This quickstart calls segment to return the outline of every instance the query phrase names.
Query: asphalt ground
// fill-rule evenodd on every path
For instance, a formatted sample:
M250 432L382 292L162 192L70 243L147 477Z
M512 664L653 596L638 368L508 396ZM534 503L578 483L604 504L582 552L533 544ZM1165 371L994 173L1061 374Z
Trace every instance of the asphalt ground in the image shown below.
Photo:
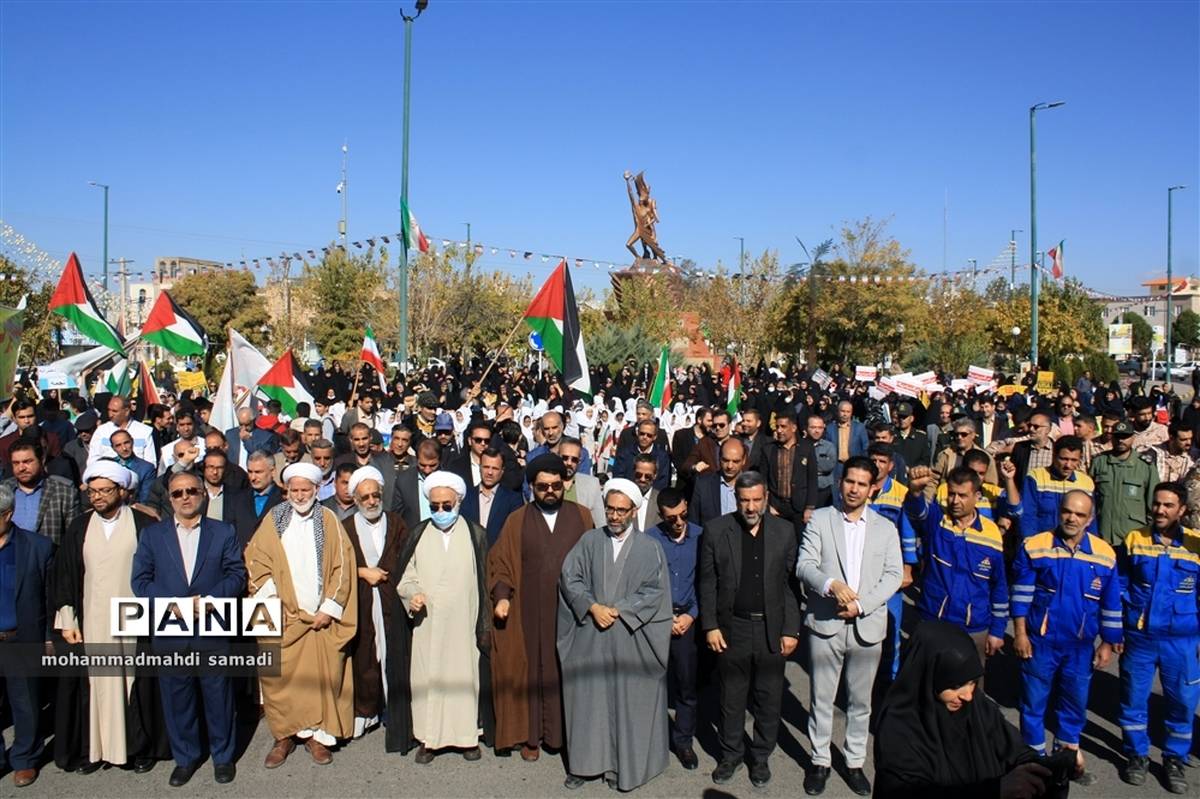
M264 722L253 722L239 729L238 778L230 785L215 785L210 762L203 765L187 786L177 789L167 786L173 763L164 762L145 775L109 766L90 775L67 773L48 763L34 785L17 790L8 775L0 779L0 795L63 797L257 797L569 797L609 796L613 793L599 780L572 792L564 788L562 757L544 752L537 763L525 763L518 755L502 758L485 749L481 760L471 764L457 754L439 755L431 765L418 766L411 755L386 754L380 728L335 751L332 765L317 766L300 746L282 767L269 771L261 764L273 742ZM685 771L673 756L665 772L634 793L646 797L803 797L804 768L808 766L807 709L811 704L803 643L787 666L779 747L769 760L774 779L764 788L753 788L743 767L726 786L714 786L710 777L719 749L717 737L718 694L714 674L702 691L696 750L701 762L698 771ZM1159 749L1153 748L1150 780L1139 789L1119 781L1120 734L1116 721L1119 703L1119 673L1115 662L1093 677L1087 727L1081 745L1098 782L1088 787L1072 785L1071 796L1121 798L1171 796L1163 787ZM1020 682L1017 661L1007 650L988 663L987 690L1015 725ZM834 768L824 796L841 798L853 796L836 770L842 767L838 745L845 733L841 697L835 715ZM1152 739L1156 746L1162 739L1162 692L1156 684L1150 707ZM1189 769L1190 796L1200 796L1200 769ZM873 765L868 758L867 775L873 775ZM11 728L4 735L11 742Z

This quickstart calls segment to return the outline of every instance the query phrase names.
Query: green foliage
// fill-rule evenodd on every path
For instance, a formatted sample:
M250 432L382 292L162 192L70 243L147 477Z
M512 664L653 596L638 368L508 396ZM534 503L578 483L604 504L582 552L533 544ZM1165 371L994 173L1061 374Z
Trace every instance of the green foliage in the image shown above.
M1153 329L1145 318L1135 312L1129 311L1122 315L1122 323L1132 325L1134 351L1144 357L1150 355L1153 335Z
M1200 344L1200 314L1190 310L1183 310L1176 318L1172 326L1172 339L1175 344L1187 347L1195 347Z
M585 342L589 362L593 365L606 365L611 369L619 369L626 359L632 357L639 363L648 361L655 362L661 352L662 342L654 339L636 324L628 327L609 326L603 329L595 336Z
M7 258L0 256L0 305L14 308L24 295L27 304L24 316L24 329L21 340L20 363L27 365L44 363L57 357L58 349L55 334L66 323L63 317L49 312L47 305L55 287L49 283L37 283L26 270Z
M306 267L299 283L300 296L314 312L308 336L326 359L337 360L356 359L360 353L363 336L373 309L385 292L384 259L377 258L373 250L357 256L332 247L318 264Z
M1107 354L1096 351L1092 351L1081 356L1054 357L1050 362L1051 371L1055 373L1056 381L1071 386L1087 371L1091 371L1093 382L1107 384L1119 378L1115 361Z

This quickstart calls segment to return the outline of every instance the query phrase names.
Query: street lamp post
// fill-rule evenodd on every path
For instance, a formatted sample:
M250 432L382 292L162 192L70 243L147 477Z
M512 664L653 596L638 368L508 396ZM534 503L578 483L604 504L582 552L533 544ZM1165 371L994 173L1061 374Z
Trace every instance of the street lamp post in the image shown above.
M109 263L108 248L109 226L109 192L110 186L93 181L89 181L89 185L103 189L103 247L102 260L103 266L103 288L107 293L109 285L108 277L109 273L108 268Z
M403 91L402 154L401 200L402 213L407 213L408 205L409 142L412 33L412 24L428 6L428 0L416 0L416 14L410 16L401 11L401 15L404 22L405 45ZM399 344L398 359L402 374L407 371L408 355L408 318L409 314L408 301L408 241L402 241L401 248L398 288L399 298ZM402 219L403 230L408 230L408 219Z
M1172 209L1173 192L1187 187L1183 185L1178 185L1167 188L1168 205L1167 210L1167 277L1166 286L1167 294L1165 334L1166 357L1165 380L1169 386L1172 381L1173 343L1172 339L1173 311L1173 286L1172 281L1173 275L1172 252Z
M1014 360L1014 373L1019 371L1020 364L1017 349L1017 340L1020 334L1021 330L1019 326L1014 325L1011 329L1011 333L1013 342L1012 349Z
M1025 231L1018 229L1011 229L1010 234L1010 298L1015 292L1015 270L1016 266L1015 262L1016 258L1017 243L1015 238L1016 234Z
M1031 341L1031 367L1036 370L1038 363L1039 327L1039 295L1040 285L1037 256L1036 159L1036 111L1055 108L1064 105L1064 100L1047 103L1039 103L1030 107L1029 116L1030 146L1030 200L1031 226L1030 230L1031 274L1031 323L1030 327Z

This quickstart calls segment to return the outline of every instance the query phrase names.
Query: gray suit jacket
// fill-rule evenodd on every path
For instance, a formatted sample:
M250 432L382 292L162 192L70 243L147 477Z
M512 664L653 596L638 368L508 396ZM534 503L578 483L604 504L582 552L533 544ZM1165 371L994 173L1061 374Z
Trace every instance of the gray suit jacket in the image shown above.
M659 524L662 520L658 508L657 501L659 490L652 487L649 493L643 497L644 505L647 508L645 516L645 523L641 530L645 531L648 530Z
M830 506L815 511L802 536L795 574L807 589L806 626L818 635L829 636L844 628L846 621L837 616L838 608L836 599L821 594L826 582L831 579L847 582L844 566L846 558L842 512ZM859 637L866 643L875 643L885 638L887 627L887 602L900 588L903 574L899 534L894 524L868 507L863 511L867 526L859 579L858 600L862 613L853 620Z
M602 494L602 488L597 477L590 475L576 473L574 483L576 495L575 502L587 508L590 512L596 527L604 527L606 523L606 515L604 509Z

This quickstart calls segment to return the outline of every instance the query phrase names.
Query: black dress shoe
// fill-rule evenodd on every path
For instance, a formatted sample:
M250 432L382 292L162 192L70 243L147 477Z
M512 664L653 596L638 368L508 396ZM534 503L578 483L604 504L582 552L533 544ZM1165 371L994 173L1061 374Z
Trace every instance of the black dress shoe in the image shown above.
M697 756L692 746L682 747L676 750L677 756L682 766L687 770L696 770L699 764Z
M86 761L76 768L76 773L83 774L91 774L99 770L104 765L103 761Z
M147 757L140 757L135 759L133 769L134 773L141 774L147 773L154 769L157 761L155 759Z
M421 744L414 758L416 763L420 765L427 765L433 762L435 756L434 751Z
M586 781L582 778L568 773L564 781L564 787L574 790L583 786Z
M227 784L234 781L236 774L236 765L231 763L229 764L214 764L214 778L216 783L221 784Z
M749 768L749 775L751 782L754 787L764 787L771 781L771 773L767 761L760 762L752 763Z
M169 785L172 787L181 787L187 784L197 769L197 765L189 766L176 766L172 772L169 779Z
M845 781L854 793L860 796L870 796L872 788L870 781L866 776L862 768L851 768L847 770Z
M803 785L807 795L814 796L819 795L823 793L830 773L830 768L825 766L813 766L806 773Z
M726 784L731 781L736 772L741 768L742 763L737 761L721 761L712 773L712 781L716 784L721 785Z

